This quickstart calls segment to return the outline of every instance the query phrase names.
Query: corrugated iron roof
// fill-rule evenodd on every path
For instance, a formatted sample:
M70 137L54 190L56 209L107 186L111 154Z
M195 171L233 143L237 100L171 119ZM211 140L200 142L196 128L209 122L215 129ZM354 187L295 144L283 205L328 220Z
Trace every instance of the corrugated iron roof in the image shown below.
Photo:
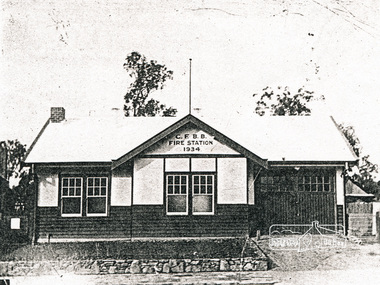
M283 117L276 116L261 117L257 116L245 117L238 116L225 119L200 117L199 119L246 149L262 158L271 161L297 161L336 162L353 161L357 159L350 150L345 140L330 118L326 117L300 116ZM104 162L110 162L118 159L136 148L183 118L174 117L136 117L110 118L88 117L86 118L67 119L60 123L51 123L46 127L26 159L26 163Z

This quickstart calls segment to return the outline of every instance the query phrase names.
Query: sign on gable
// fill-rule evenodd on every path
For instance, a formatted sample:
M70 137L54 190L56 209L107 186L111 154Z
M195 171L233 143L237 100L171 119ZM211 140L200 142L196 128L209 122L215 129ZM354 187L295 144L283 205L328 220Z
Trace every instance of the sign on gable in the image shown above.
M162 140L145 153L150 155L157 154L230 154L235 155L239 153L222 143L218 141L211 135L199 129L193 128L188 128L181 130L177 131L172 134L166 139Z

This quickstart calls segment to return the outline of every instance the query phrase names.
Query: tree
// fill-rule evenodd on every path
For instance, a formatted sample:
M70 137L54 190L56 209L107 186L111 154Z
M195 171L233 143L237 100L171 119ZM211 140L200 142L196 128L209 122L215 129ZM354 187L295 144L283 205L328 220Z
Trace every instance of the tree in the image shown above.
M6 169L6 177L3 178L7 179L7 180L12 177L16 178L20 178L23 172L21 167L21 163L23 160L26 153L26 145L21 144L17 139L15 140L11 140L1 141L0 144L1 147L5 153Z
M260 99L256 102L255 113L261 116L265 115L267 111L274 116L281 116L285 115L290 116L299 115L297 116L311 115L311 109L307 106L309 102L316 100L325 100L323 95L318 98L313 97L314 92L312 91L305 90L304 87L299 88L296 93L292 95L287 86L283 88L279 87L274 91L271 87L267 87L263 89L263 94L258 98ZM257 94L253 94L253 97L260 96Z
M8 180L13 179L17 181L13 187L2 194L3 203L2 208L8 213L12 213L16 210L24 210L25 205L29 206L28 211L33 206L31 200L33 197L30 192L34 189L31 185L34 180L28 169L22 167L22 163L25 157L26 151L26 145L24 145L16 139L17 140L8 140L0 142L0 147L4 155L2 161L5 162L5 179Z
M356 135L354 127L349 125L340 124L339 127L342 132L346 138L355 154L360 158L359 160L358 171L350 171L346 172L346 175L356 182L368 193L375 194L378 198L380 194L380 181L376 183L374 180L374 174L378 172L378 165L373 163L369 159L369 155L362 155L362 149L359 138Z
M279 86L275 93L272 88L267 87L263 89L264 92L256 103L255 112L261 116L265 115L267 113L274 116L294 115L298 115L302 116L311 114L311 110L308 106L309 102L316 100L325 100L323 95L318 98L313 97L314 92L305 90L303 87L298 89L296 94L292 95L287 86L283 89ZM342 123L339 127L351 146L354 153L360 158L357 172L351 171L347 171L344 175L348 176L356 182L368 193L376 194L380 198L380 182L374 182L374 174L378 172L378 165L373 163L369 159L369 155L362 155L362 149L359 138L357 137L353 126L347 126ZM254 94L253 97L259 96L258 94Z
M166 65L159 64L153 60L148 61L146 57L137 52L133 52L126 57L126 62L123 64L124 68L134 80L130 85L126 94L124 97L125 102L124 107L125 116L154 116L158 115L167 116L174 116L178 110L172 107L167 108L165 104L160 104L159 101L152 99L148 100L148 97L154 90L163 89L165 81L169 79L173 79L173 71L167 69Z

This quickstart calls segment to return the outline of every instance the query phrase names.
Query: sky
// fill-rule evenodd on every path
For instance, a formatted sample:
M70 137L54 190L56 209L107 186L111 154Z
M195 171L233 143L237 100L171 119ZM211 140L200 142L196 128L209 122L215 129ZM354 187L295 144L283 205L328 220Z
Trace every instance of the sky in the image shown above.
M249 115L253 113L255 102L252 96L266 87L289 86L291 91L303 87L327 98L312 104L313 115L332 115L338 123L353 125L363 147L363 154L370 154L370 160L380 165L380 2L376 0L350 1L315 0L293 1L173 1L117 1L56 1L5 1L1 0L1 22L0 139L18 139L29 146L48 117L52 106L61 106L65 108L67 117L109 114L112 108L123 108L123 95L132 81L122 66L128 53L136 51L165 65L174 72L172 80L167 82L164 89L153 93L152 97L167 105L177 107L179 117L188 113L189 58L192 58L192 107L199 108L201 113L227 120L229 116Z

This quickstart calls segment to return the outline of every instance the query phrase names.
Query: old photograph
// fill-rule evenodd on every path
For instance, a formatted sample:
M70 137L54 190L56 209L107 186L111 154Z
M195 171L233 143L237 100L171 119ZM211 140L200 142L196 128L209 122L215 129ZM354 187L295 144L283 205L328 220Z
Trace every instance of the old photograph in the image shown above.
M31 284L266 284L378 284L380 279L380 23L380 2L373 0L280 0L256 1L94 0L41 1L1 0L0 151L0 285Z

